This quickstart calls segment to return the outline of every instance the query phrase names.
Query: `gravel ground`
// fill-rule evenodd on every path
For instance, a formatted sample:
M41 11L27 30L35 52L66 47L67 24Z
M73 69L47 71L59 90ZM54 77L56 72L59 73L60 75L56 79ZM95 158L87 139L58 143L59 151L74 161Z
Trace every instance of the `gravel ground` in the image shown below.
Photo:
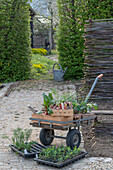
M36 128L29 125L30 121L29 119L31 116L31 111L26 107L29 103L33 108L38 109L40 109L41 105L43 102L42 93L44 92L48 93L49 92L51 88L56 88L61 93L65 92L66 91L75 92L75 85L71 82L59 82L61 83L50 81L26 81L18 84L18 86L12 91L8 97L1 97L0 100L0 129L1 133L0 138L0 170L29 170L33 169L44 170L56 169L57 168L50 167L43 165L38 164L32 159L25 159L12 152L10 148L9 149L9 144L11 144L9 140L3 138L4 133L5 134L9 136L9 138L11 138L13 134L13 130L19 127L24 129L25 128L31 128L32 130L32 134L31 139L40 142L39 139L39 134L40 128ZM113 159L111 158L99 158L91 157L89 158L85 158L63 168L61 169L70 170L81 170L85 169L94 170L112 170L113 168ZM56 144L61 145L61 144L65 145L65 141L60 139L55 139L53 143L54 144ZM62 136L67 134L67 132L61 131L56 131L56 134L61 135L63 135ZM80 147L83 149L84 145L83 140ZM3 91L1 90L0 94Z

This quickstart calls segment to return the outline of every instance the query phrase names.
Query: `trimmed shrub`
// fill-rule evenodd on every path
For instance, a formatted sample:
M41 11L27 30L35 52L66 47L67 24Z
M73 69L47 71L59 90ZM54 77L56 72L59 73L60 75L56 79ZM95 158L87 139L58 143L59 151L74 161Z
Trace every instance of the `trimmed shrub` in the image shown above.
M88 0L88 1L86 0L85 8L86 10L85 9L86 13L86 19L90 19L88 18L95 19L102 19L113 18L113 0L94 0L96 1L92 0Z
M82 77L83 77L84 59L84 47L85 49L83 36L84 30L84 21L89 18L94 19L101 19L112 18L113 16L113 4L112 0L70 0L57 0L58 4L59 16L60 21L59 25L58 34L58 39L57 43L59 55L59 63L61 64L62 68L68 67L68 68L65 74L65 79L73 79L71 78L78 79Z
M82 14L83 12L80 3L82 3L78 0L79 1L71 0L73 1L67 0L58 0L58 4L59 16L60 20L58 34L58 42L57 42L59 57L59 62L64 70L65 67L69 67L68 68L65 74L65 79L80 79L84 74L83 75L84 58L83 54L84 44L84 40L82 36L83 34L83 19Z
M29 77L30 72L31 46L31 41L30 34L31 36L30 25L30 16L28 0L1 0L0 3L0 81L5 82L21 80L28 79Z

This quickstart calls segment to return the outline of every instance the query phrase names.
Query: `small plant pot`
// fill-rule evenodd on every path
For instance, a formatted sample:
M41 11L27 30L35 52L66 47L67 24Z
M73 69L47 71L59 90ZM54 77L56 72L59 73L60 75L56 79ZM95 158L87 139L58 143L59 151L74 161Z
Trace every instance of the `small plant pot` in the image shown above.
M65 161L60 163L56 163L49 161L48 161L41 159L37 158L33 159L38 162L36 163L45 164L43 165L53 166L57 168L61 168L65 166L75 162L76 161L80 160L80 159L84 158L87 153L88 152L79 152L81 153L77 154L78 155L74 157L66 160Z
M23 157L28 158L35 158L36 154L40 154L38 153L42 152L42 149L47 148L38 143L36 143L31 145L31 149L29 152L28 150L26 154L24 151L25 150L21 150L19 149L14 145L10 145L11 149L18 154Z

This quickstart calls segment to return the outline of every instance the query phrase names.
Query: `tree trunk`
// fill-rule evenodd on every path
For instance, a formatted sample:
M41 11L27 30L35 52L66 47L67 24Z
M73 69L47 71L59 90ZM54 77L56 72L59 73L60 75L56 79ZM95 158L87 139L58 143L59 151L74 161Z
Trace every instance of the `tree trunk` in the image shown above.
M52 41L51 39L52 43L51 45L52 49L54 49L54 41L53 36L54 32L53 27L53 12L51 8L51 37Z

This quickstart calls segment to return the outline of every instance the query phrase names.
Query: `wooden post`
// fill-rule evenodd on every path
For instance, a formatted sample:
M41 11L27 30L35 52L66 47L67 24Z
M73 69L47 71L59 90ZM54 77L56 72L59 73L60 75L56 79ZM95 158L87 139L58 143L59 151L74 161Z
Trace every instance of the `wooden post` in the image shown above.
M51 29L50 27L49 30L49 36L50 48L50 52L51 54L52 44L52 38L51 34L52 36Z
M30 28L31 26L31 46L33 49L33 15L31 15Z

